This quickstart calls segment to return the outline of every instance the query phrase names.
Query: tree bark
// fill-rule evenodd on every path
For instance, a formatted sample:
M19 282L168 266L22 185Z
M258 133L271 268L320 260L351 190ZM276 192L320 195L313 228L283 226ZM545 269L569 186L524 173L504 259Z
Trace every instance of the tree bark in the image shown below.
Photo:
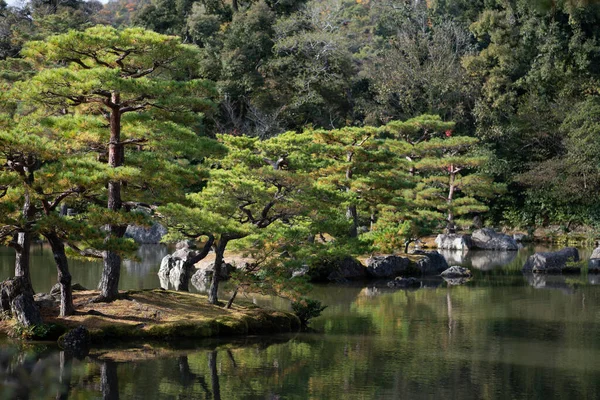
M118 296L118 288L120 276L121 262L121 257L116 253L112 251L105 251L102 253L104 266L102 276L98 288L100 292L100 295L97 301L104 301L108 302L116 300Z
M28 288L34 293L31 281L30 268L30 251L32 239L32 234L29 228L29 223L35 212L35 210L31 203L30 192L26 189L24 196L24 201L22 213L26 225L22 230L17 233L17 246L15 246L16 253L15 266L15 276L20 276L25 277Z
M100 295L97 301L104 301L108 302L113 301L118 297L118 288L120 276L121 262L121 257L115 252L111 250L107 250L103 252L103 260L104 266L101 280L99 285ZM121 112L118 106L120 100L120 96L118 92L113 92L111 96L111 103L115 105L111 110L110 117L110 140L108 150L108 162L109 166L115 168L123 165L124 151L124 146L120 143L121 139ZM121 189L121 181L112 181L108 183L108 209L112 211L118 211L122 208ZM107 227L107 240L111 237L115 237L119 238L124 236L126 227L109 224Z
M213 245L215 253L214 270L209 291L209 303L216 305L218 304L218 287L220 279L221 269L223 262L224 252L229 239L223 235L222 235L220 239Z
M346 217L350 220L352 225L351 224L349 235L350 237L354 238L358 236L358 215L356 205L349 205L346 212Z
M63 241L54 233L49 233L44 235L49 242L53 253L53 254L57 270L58 278L58 282L60 286L61 293L60 302L60 316L62 317L74 314L74 309L71 284L72 278L68 266L68 262Z
M346 213L346 217L351 220L352 224L350 230L349 235L352 239L358 236L358 217L356 205L353 204L348 206ZM346 171L346 179L351 180L353 177L353 172L352 167L348 167ZM347 155L347 161L352 162L353 157L354 153L350 151ZM348 192L351 192L349 187L345 190Z
M230 309L238 293L239 287L236 287L226 306L226 309Z
M450 165L450 170L449 191L447 199L448 210L447 223L447 230L449 234L455 233L456 229L454 223L454 214L451 208L454 193L455 189L455 182L456 174L454 171L454 165Z

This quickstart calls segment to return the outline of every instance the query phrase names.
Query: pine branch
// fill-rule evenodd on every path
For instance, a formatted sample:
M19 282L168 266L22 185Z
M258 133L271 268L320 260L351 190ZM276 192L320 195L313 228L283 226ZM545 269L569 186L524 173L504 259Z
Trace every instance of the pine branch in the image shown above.
M85 257L99 258L103 258L102 253L102 252L96 250L90 249L81 249L72 243L66 242L68 246L79 254Z

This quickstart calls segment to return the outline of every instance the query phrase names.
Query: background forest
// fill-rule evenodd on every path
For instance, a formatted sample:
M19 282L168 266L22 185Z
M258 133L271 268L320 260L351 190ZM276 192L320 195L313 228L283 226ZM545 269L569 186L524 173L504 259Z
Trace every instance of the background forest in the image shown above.
M599 167L596 156L600 143L596 134L600 108L598 101L600 6L591 1L438 0L418 1L365 0L283 1L164 0L110 1L104 5L97 1L61 0L22 1L12 8L0 0L0 56L4 80L12 78L24 42L103 23L118 27L139 26L165 34L180 36L183 42L196 45L201 51L192 77L213 80L218 90L217 108L205 117L203 129L209 136L216 133L243 134L267 139L289 130L301 130L307 127L331 129L349 126L380 126L394 120L406 120L424 114L436 114L446 121L455 121L458 134L480 138L479 147L487 160L482 169L507 186L507 193L490 201L492 223L521 227L558 224L567 230L577 223L595 227L600 219L600 210L595 200L600 186Z

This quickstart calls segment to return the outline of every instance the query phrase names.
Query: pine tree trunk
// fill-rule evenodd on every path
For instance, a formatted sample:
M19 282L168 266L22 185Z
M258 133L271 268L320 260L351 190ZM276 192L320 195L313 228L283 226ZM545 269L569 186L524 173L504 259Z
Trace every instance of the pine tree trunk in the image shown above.
M352 225L351 226L349 236L353 238L357 237L358 235L358 220L357 207L354 205L349 205L346 212L346 217L350 220Z
M72 278L68 266L68 262L63 241L55 233L51 233L45 235L50 244L53 254L57 269L58 278L58 282L60 286L60 316L62 317L74 314L74 309L71 284Z
M113 301L118 297L118 288L120 276L121 264L121 257L113 251L108 250L103 252L103 260L104 266L101 280L98 287L100 295L97 301L104 301L108 302ZM108 162L109 166L115 168L123 165L124 149L121 143L121 115L119 109L116 107L111 110L110 119L110 138L108 154ZM121 189L121 183L118 181L112 181L108 183L108 209L112 211L118 211L122 208ZM109 224L107 228L107 240L111 237L122 238L127 227ZM112 104L119 104L120 100L120 96L118 92L114 92L111 97Z
M349 205L346 211L346 217L351 220L352 225L350 229L349 236L353 238L358 236L358 217L356 205L352 204L353 205ZM346 179L350 181L353 177L353 172L352 167L348 167L346 171ZM347 162L352 162L353 157L354 153L350 151L347 155ZM346 192L350 192L350 188L348 187Z
M454 171L454 166L450 165L450 172L449 191L447 199L448 210L447 223L447 230L449 234L455 233L456 229L454 223L454 214L451 207L452 205L453 197L455 190L455 182L456 174Z
M223 263L224 252L228 241L228 239L222 236L214 245L215 256L214 267L214 272L212 277L211 284L209 291L209 303L216 305L218 304L218 287L220 279L221 272L221 268Z
M21 231L17 233L17 245L15 248L16 252L15 267L15 276L20 276L25 277L28 288L34 293L31 281L30 268L30 253L32 238L32 234L27 226ZM22 214L27 224L29 222L35 211L34 207L32 206L29 192L26 190L24 194L24 202Z
M118 288L120 276L121 264L121 258L117 253L110 251L105 251L102 253L104 266L102 275L98 289L100 291L100 295L98 301L104 301L108 302L116 300L118 296Z
M17 239L17 243L15 265L15 276L21 276L25 278L29 287L32 288L31 278L30 273L30 259L31 237L31 232L23 231L18 233Z
M234 302L239 290L239 287L236 287L226 306L226 309L230 309L232 306L233 302Z

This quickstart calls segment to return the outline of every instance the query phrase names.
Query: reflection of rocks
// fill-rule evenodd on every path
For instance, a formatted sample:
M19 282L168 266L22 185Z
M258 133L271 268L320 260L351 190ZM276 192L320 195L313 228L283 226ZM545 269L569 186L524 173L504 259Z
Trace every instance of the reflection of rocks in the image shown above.
M449 285L456 286L465 284L471 280L471 278L469 277L463 277L453 278L443 277L444 281Z
M472 267L480 270L487 271L510 264L512 262L516 259L518 253L514 251L473 251L468 253L467 258L469 260Z
M558 290L563 292L567 294L571 294L575 292L574 288L566 283L566 277L561 275L533 274L529 273L524 275L528 283L533 287L537 289L549 289Z
M463 267L457 266L452 266L446 270L441 273L441 277L449 279L456 278L463 278L470 277L471 273L469 269Z
M407 273L410 265L410 261L408 258L392 255L388 256L378 256L367 258L367 269L370 275L375 278L394 278L397 276Z
M592 285L600 285L600 275L596 274L589 274L588 277L588 282Z
M480 270L487 271L510 264L516 259L518 252L510 251L475 250L468 251L446 250L440 250L440 253L443 255L450 265L457 265L475 268Z
M420 288L421 286L421 281L415 278L411 277L407 278L398 277L395 279L387 283L388 287L393 288L407 289L408 288Z
M439 249L458 250L468 250L472 245L471 237L469 235L453 234L441 234L436 237L435 242Z
M434 276L426 277L422 278L421 283L421 287L423 288L427 288L432 289L440 287L444 281L442 277L438 275L439 276Z
M453 265L457 265L455 264L462 265L467 262L467 258L470 253L466 250L455 250L441 249L437 251L446 259L448 264Z
M568 267L566 263L579 261L579 254L576 248L569 247L555 252L542 252L536 253L529 257L523 268L523 272L544 273L551 273L574 272L579 271L579 267Z
M588 273L592 274L596 274L600 273L600 259L598 258L593 258L588 261Z
M515 240L510 236L500 233L495 232L493 229L487 228L475 230L471 236L472 248L476 249L493 250L514 251L518 250L518 246Z
M448 268L448 264L446 260L439 252L435 251L424 251L416 250L411 254L424 256L423 258L417 261L416 265L418 269L422 275L436 275Z

